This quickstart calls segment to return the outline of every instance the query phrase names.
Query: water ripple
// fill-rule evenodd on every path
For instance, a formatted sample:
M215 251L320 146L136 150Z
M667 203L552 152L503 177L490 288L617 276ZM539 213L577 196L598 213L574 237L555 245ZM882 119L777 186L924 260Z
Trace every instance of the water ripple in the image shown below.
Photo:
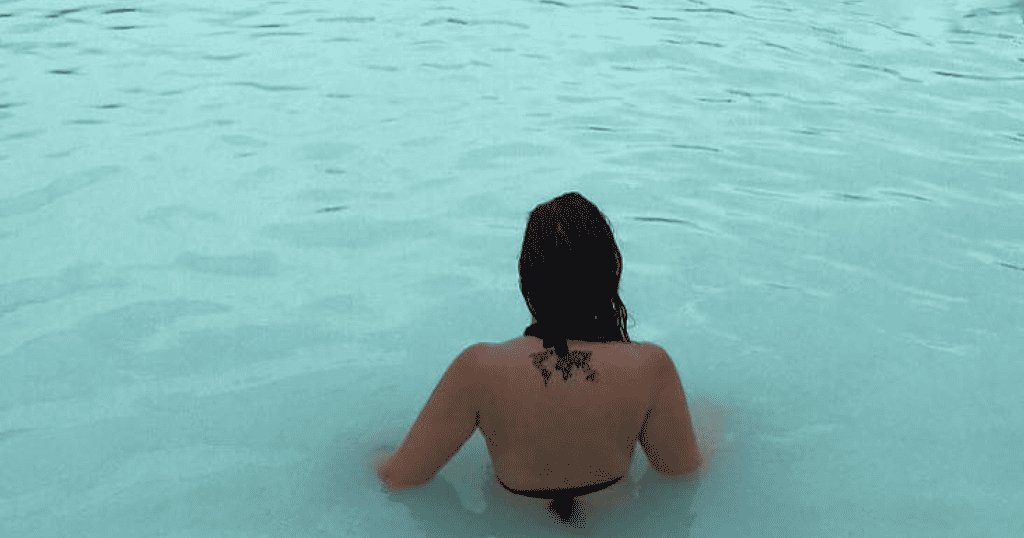
M247 86L266 91L274 92L293 91L302 91L311 89L310 87L306 86L276 85L263 84L254 82L235 82L230 84L238 86Z
M702 233L712 235L722 235L721 233L691 221L682 219L674 218L650 217L633 217L634 220L644 222L657 222L682 225Z
M64 197L85 189L97 183L110 178L117 174L121 169L116 166L101 166L80 174L53 181L41 188L29 191L16 196L5 198L0 198L0 218L4 218L32 213L49 205Z
M675 148L696 150L712 152L718 153L722 151L721 149L713 147L708 146L696 145L676 144L672 144L671 147Z
M855 64L847 64L852 67L861 69L877 71L892 75L902 81L918 83L923 82L920 80L907 77L898 71L892 69L868 64L859 63Z
M6 442L6 441L31 432L36 430L36 428L15 428L1 431L0 432L0 443Z
M1016 76L1006 76L1002 77L967 74L942 71L934 71L935 74L950 77L964 79L991 81L1019 81L1024 80L1024 75Z
M336 22L359 23L366 23L375 22L376 18L374 17L345 16L344 16L338 17L317 19L317 22Z
M831 193L830 196L831 198L838 199L843 201L862 202L872 202L877 200L870 197L859 195L847 193Z
M201 58L208 60L219 61L228 61L233 60L247 56L247 54L243 53L235 53L237 54L217 55L205 55Z
M750 18L750 17L746 15L732 10L720 8L687 8L682 10L682 11L690 13L719 13Z
M881 190L880 193L885 194L892 196L908 198L926 202L931 202L932 200L923 196L918 195L899 191L887 190Z
M56 12L45 16L45 18L58 18L68 14L84 11L87 8L73 8L71 9L67 9Z

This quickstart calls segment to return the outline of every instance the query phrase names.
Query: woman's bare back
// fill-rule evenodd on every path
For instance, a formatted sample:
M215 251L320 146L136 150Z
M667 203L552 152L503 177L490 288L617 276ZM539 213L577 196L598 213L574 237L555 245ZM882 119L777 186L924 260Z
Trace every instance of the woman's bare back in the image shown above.
M631 462L633 451L650 408L654 365L650 357L656 346L642 342L627 343L621 342L600 343L568 340L569 354L560 359L537 338L523 336L498 344L487 344L480 360L485 386L480 407L480 428L485 437L498 479L510 488L526 490L573 488L608 481L625 475Z

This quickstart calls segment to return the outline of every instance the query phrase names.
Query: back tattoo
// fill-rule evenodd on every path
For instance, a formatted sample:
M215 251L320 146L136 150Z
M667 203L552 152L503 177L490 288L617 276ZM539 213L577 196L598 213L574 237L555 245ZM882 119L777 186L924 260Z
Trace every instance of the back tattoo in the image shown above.
M590 360L592 356L592 352L588 350L569 350L567 356L559 358L554 366L554 369L562 372L563 382L572 377L572 371L573 367L577 367L588 374L584 378L591 382L595 383L599 381L599 372L593 370L590 364ZM530 354L534 367L539 370L546 386L552 374L552 372L545 363L552 355L555 355L554 350L547 350Z

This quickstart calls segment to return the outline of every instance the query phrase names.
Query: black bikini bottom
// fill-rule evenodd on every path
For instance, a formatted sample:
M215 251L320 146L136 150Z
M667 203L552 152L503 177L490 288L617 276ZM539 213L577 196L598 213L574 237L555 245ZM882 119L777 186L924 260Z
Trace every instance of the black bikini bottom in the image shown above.
M547 506L559 515L562 520L568 520L572 512L575 498L602 490L618 482L622 477L609 481L597 484L573 488L562 489L518 490L510 488L498 479L500 484L507 490L515 494L534 498L549 499L553 501Z
M619 477L610 481L581 487L562 489L520 490L510 488L499 480L499 483L507 490L515 494L534 498L551 499L559 499L569 497L577 497L596 492L604 489L618 482L623 477Z

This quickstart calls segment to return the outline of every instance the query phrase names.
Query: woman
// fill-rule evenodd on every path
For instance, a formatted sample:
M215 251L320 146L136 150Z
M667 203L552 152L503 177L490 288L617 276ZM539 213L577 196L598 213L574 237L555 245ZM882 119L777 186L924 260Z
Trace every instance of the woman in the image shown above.
M377 468L378 476L389 488L413 487L429 481L479 427L485 437L499 484L516 495L552 500L548 506L566 520L577 498L616 484L628 471L636 442L640 442L653 468L663 475L679 475L697 470L702 464L681 382L673 363L663 349L652 343L630 341L626 327L627 311L617 293L623 262L608 221L595 205L575 191L539 205L530 213L519 260L520 288L533 319L523 336L498 344L479 343L466 349L449 367L399 449Z

